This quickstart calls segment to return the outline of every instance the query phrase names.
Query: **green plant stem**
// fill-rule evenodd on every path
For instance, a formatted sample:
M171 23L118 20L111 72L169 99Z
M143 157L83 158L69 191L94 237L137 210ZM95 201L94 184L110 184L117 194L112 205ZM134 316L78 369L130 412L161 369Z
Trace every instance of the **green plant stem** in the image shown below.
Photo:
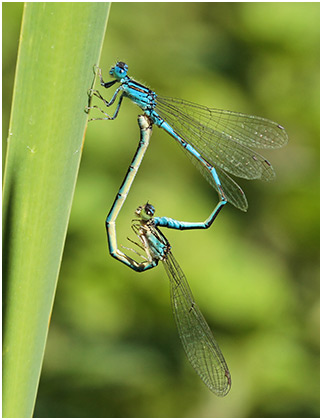
M87 91L94 81L93 65L98 63L109 11L109 3L27 3L24 10L17 64L5 170L3 200L4 323L3 348L3 417L31 417L33 412L57 281L80 160L87 119L84 109L88 101Z

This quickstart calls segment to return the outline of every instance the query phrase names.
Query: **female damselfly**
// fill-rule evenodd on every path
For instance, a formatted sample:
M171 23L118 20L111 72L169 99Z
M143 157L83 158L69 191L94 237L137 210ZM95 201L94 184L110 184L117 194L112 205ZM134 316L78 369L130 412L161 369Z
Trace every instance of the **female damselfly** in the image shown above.
M220 349L206 321L196 303L184 274L172 253L170 244L159 228L159 226L173 228L173 220L165 217L158 218L154 217L155 208L148 203L143 206L138 207L135 213L138 218L132 225L132 229L140 240L140 244L136 244L146 253L146 260L139 263L118 249L111 250L114 257L135 271L142 272L157 266L160 260L162 261L170 281L170 293L173 312L180 338L189 361L200 377L210 390L219 396L224 396L229 392L231 385L231 377L228 367ZM109 243L117 243L115 238ZM114 230L109 234L114 235Z

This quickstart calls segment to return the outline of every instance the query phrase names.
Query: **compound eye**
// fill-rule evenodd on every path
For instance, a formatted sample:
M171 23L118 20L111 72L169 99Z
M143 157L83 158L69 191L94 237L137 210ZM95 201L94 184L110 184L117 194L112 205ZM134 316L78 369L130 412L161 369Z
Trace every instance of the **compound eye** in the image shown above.
M155 212L155 208L151 204L147 203L145 206L145 211L147 215L151 217L153 216Z
M111 68L110 73L111 76L113 77L113 76L119 81L124 78L125 78L127 74L128 68L127 64L122 62L118 62L115 66Z
M116 65L117 68L120 74L127 73L128 69L128 65L126 63L122 62L118 62Z

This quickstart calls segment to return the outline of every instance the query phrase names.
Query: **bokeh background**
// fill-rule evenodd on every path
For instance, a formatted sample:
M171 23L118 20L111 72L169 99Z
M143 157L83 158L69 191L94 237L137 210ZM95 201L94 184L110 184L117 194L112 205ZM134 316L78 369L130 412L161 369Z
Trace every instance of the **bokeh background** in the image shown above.
M226 398L217 398L203 384L186 359L172 318L167 278L162 266L142 274L134 273L108 255L104 221L136 148L139 137L137 122L138 108L125 99L117 120L91 122L88 127L52 319L35 413L35 417L319 417L319 409L319 68L319 3L113 3L100 65L107 81L109 68L118 60L127 61L130 75L165 96L179 97L210 106L264 116L282 124L290 135L287 148L264 153L276 169L277 177L274 183L241 182L249 201L249 210L244 214L228 204L209 231L165 232L172 245L174 254L185 272L196 299L222 349L232 374L232 390ZM150 146L117 224L119 245L130 246L126 238L132 235L130 225L135 208L148 200L155 205L158 215L193 221L205 220L217 202L216 194L167 134L155 127ZM3 138L6 140L23 3L3 3ZM112 90L103 92L106 99L112 96Z

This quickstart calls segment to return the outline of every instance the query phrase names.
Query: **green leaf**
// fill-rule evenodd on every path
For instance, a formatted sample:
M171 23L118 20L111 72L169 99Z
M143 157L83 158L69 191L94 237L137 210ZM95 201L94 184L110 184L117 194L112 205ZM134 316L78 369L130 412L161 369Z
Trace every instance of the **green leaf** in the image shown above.
M88 102L87 90L91 87L94 78L93 65L98 63L109 11L109 3L27 3L24 10L17 64L4 179L3 214L4 309L3 364L3 417L32 417L57 281L84 139L87 117L84 110Z

